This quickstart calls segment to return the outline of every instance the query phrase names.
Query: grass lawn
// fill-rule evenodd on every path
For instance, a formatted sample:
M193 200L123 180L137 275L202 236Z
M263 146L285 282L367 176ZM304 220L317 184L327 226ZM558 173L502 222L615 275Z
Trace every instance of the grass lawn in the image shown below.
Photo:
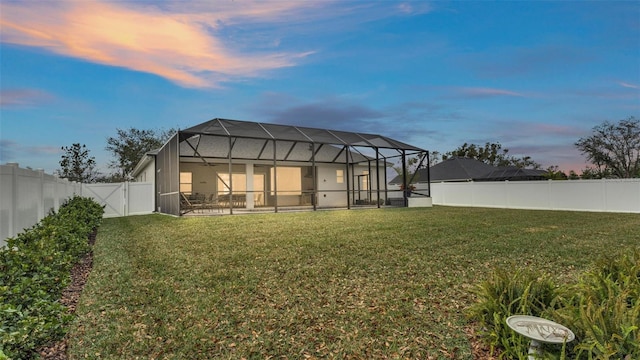
M77 318L70 332L69 358L284 358L423 358L472 359L471 348L463 328L468 324L464 311L475 300L470 290L497 266L514 265L539 268L556 276L559 281L572 281L601 255L615 256L640 246L640 214L623 214L538 211L442 207L425 209L406 208L182 218L157 215L104 219L94 249L94 268L77 309Z

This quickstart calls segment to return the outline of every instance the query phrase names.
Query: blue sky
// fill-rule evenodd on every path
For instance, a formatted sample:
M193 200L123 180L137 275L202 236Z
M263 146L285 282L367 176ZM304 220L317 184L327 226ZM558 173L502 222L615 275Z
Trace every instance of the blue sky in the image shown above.
M107 137L116 135L116 128L160 129L187 128L216 117L382 134L432 151L447 152L465 143L499 142L515 156L528 155L545 167L558 164L564 171L579 171L588 165L573 144L605 120L614 121L640 115L640 2L545 1L541 2L311 1L67 1L5 1L0 2L0 163L19 162L21 167L44 168L48 174L59 168L60 148L75 143L86 144L102 172L109 172L107 165L112 156L105 149Z

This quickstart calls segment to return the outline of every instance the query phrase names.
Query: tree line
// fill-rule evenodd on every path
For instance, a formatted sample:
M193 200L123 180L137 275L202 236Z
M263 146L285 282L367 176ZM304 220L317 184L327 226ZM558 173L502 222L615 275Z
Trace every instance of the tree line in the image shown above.
M567 174L559 170L558 166L551 166L546 169L546 177L550 179L640 178L640 120L631 117L616 122L606 121L593 128L591 135L579 139L573 144L586 158L590 165L583 169L580 175L572 170ZM108 137L106 149L114 156L108 165L113 171L109 174L101 174L97 172L95 158L89 154L89 150L84 144L76 143L61 148L63 152L60 162L59 175L72 181L85 182L116 182L132 180L132 173L136 165L145 154L161 147L178 129L161 130L144 130L131 128L117 130L116 136ZM475 159L494 166L515 166L521 168L540 169L541 165L528 156L515 157L509 154L509 149L503 147L499 142L494 143L488 142L483 145L465 143L457 148L442 154L436 151L431 153L430 163L421 166L430 166L440 161L455 157L463 157ZM416 171L419 164L417 157L408 160L410 171ZM397 172L401 173L401 167L393 167Z
M60 168L57 172L60 176L72 181L87 183L98 182L120 182L133 180L132 173L136 165L146 153L160 148L178 129L141 130L136 128L122 129L118 128L116 136L108 137L105 149L111 153L112 158L107 166L113 171L108 174L102 174L97 171L95 157L89 155L89 151L84 144L75 143L70 146L62 146L63 153L60 162Z

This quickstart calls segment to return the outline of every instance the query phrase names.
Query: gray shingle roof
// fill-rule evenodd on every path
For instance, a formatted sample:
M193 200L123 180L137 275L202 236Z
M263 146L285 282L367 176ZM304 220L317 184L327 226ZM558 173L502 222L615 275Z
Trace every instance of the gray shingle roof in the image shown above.
M543 180L545 171L543 170L523 169L511 166L505 167L496 167L474 159L459 157L454 157L441 162L435 165L430 168L430 176L431 182L442 182L447 181L451 182L460 181L500 181L509 180L513 181L520 180ZM427 182L427 169L419 169L414 179L414 183L418 183ZM400 184L402 180L401 176L396 176L389 184Z

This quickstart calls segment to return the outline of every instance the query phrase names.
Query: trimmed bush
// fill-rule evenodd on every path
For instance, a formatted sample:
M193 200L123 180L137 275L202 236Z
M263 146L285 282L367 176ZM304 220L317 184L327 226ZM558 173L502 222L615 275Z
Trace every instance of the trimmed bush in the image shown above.
M91 250L87 240L89 234L100 225L104 209L91 199L75 196L62 205L57 213L51 213L36 225L15 237L7 240L7 247L0 249L0 358L3 356L16 359L27 359L37 357L35 350L50 341L59 339L65 334L65 326L71 318L64 306L59 303L63 289L70 283L70 270L79 259Z

